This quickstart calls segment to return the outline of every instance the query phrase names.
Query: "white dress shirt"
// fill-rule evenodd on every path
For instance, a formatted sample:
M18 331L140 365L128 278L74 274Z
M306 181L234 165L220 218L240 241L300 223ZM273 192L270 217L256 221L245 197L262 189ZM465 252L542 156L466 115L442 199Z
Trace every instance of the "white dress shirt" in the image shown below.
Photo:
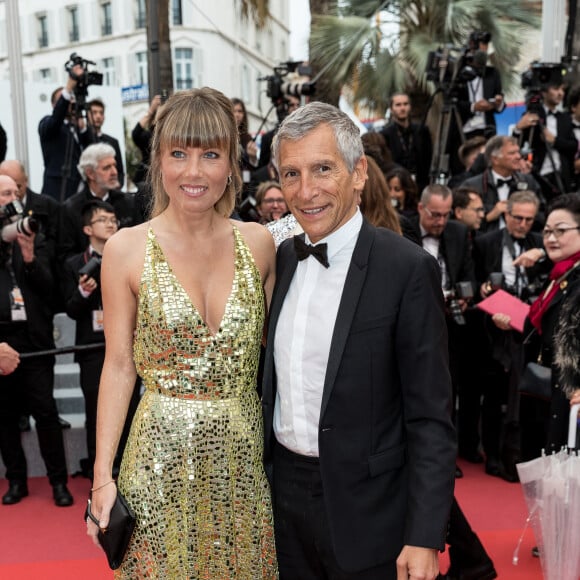
M546 144L546 154L540 171L540 175L547 175L552 173L561 169L561 160L559 152L551 145ZM550 110L546 107L544 107L546 114L546 127L553 135L557 137L558 130L557 123L557 119L554 115L550 114ZM547 154L549 150L550 155Z
M277 380L277 390L274 413L274 431L276 438L283 446L300 455L317 457L319 453L318 444L318 432L323 391L333 332L347 274L362 224L362 216L358 208L356 213L345 225L317 243L327 243L329 268L325 268L312 256L299 262L282 306L274 338L274 357ZM304 240L310 244L307 234Z

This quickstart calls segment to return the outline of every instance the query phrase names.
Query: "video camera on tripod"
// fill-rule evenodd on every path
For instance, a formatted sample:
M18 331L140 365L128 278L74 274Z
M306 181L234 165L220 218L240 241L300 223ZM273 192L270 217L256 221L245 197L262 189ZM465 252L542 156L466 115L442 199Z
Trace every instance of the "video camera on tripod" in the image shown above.
M0 235L3 241L7 243L13 242L16 238L18 233L22 233L29 236L38 231L38 222L34 217L30 216L23 217L23 208L19 200L15 200L5 205L0 206Z
M566 76L570 71L570 60L563 56L560 63L551 63L534 61L530 64L528 69L521 76L521 87L526 90L525 100L526 104L526 110L529 112L536 112L542 105L542 92L551 86L559 86L563 84Z
M259 78L260 81L267 81L267 85L266 92L276 109L279 121L283 120L287 114L289 102L287 97L292 96L300 98L302 95L307 96L311 96L315 94L315 82L297 80L312 75L312 69L301 61L287 61L274 68L274 74Z
M88 93L88 86L93 85L103 85L103 74L96 71L88 71L88 65L95 65L97 63L84 59L76 53L72 53L69 60L63 65L71 78L77 82L74 90L75 100L75 112L77 115L85 108L86 100ZM77 73L73 72L73 68L78 65L82 66L82 73Z

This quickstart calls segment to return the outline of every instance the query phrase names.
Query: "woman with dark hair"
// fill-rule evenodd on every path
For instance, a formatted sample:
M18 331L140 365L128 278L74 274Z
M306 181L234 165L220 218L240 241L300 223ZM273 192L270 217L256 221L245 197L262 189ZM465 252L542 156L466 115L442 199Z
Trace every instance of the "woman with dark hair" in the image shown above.
M134 418L117 485L136 515L136 525L126 557L114 576L118 579L153 578L229 578L276 579L277 571L269 485L264 472L262 411L256 387L260 347L275 274L275 251L271 236L262 225L229 220L241 182L238 161L238 135L230 99L212 88L175 92L158 113L151 151L150 178L154 200L150 222L120 231L106 243L101 271L106 351L99 389L96 455L92 493L92 511L100 526L88 521L88 533L96 544L99 527L106 529L117 492L112 473L113 461L137 372L142 378L145 390Z
M374 159L385 176L391 168L395 167L390 150L387 145L383 134L379 132L375 132L371 131L364 134L361 137L363 144L365 155L372 157Z
M580 333L577 326L580 303L580 194L565 194L554 199L548 209L548 215L543 232L544 247L548 257L554 264L547 285L531 307L524 330L527 360L538 362L552 370L552 394L550 402L522 395L520 407L521 441L522 460L526 461L538 457L544 448L548 454L558 450L566 444L570 401L579 402L578 392L579 384L573 384L570 360L575 359L576 365L580 355L577 338ZM504 314L497 314L492 318L499 328L509 329L510 317Z
M391 199L398 212L407 217L411 217L417 214L418 192L417 186L408 170L402 167L398 166L390 170L386 175L386 179Z
M249 127L246 108L244 102L238 98L232 98L231 100L238 129L242 153L246 155L251 168L253 169L257 164L257 147L255 142L249 131Z

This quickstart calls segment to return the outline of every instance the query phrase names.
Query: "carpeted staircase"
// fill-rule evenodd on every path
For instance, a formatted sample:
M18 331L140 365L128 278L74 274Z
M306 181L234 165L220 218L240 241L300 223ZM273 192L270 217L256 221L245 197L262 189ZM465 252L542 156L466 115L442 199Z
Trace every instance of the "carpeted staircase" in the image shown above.
M85 431L84 426L84 401L79 381L79 367L74 361L74 354L57 355L55 370L55 379L54 392L60 416L71 424L71 428L63 430L64 441L69 473L75 473L80 470L79 460L86 455ZM34 422L31 418L32 430L21 435L28 463L29 476L33 477L46 475L44 464L39 452L38 443L34 427ZM63 313L58 313L54 319L54 326L55 340L57 348L74 345L75 335L75 322ZM0 457L0 476L4 476L4 466Z

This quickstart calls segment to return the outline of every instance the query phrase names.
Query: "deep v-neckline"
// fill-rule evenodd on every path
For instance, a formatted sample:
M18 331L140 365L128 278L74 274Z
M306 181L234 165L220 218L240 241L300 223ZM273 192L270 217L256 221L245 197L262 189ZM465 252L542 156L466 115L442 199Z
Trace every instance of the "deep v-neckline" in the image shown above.
M229 309L231 300L233 296L236 285L238 273L237 263L238 243L238 238L239 232L236 227L232 225L234 237L234 250L233 254L234 262L234 272L231 287L224 306L222 315L219 325L215 333L210 327L199 311L191 297L176 274L161 245L152 227L148 227L153 240L161 254L171 276L186 298L192 310L195 314L211 339L215 339L219 335L222 330L223 324Z

